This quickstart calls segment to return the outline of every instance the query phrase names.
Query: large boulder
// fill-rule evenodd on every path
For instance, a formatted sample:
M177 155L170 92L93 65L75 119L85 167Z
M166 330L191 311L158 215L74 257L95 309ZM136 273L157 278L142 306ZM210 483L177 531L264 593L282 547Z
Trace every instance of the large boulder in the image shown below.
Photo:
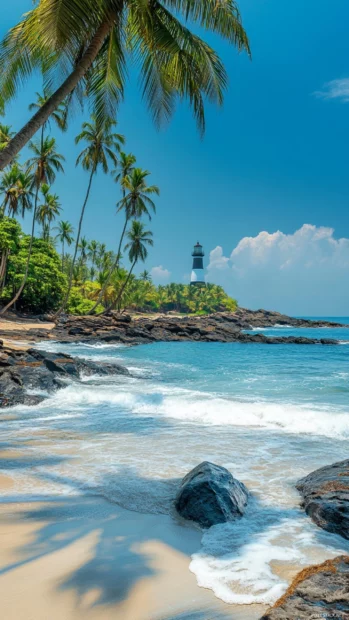
M339 556L333 560L329 560L320 565L309 567L298 574L284 596L265 614L261 620L312 620L323 618L338 620L348 620L349 616L349 556Z
M185 476L182 482L175 501L175 506L178 512L183 518L194 521L203 527L207 528L217 524L235 520L243 515L248 499L248 492L244 484L235 479L227 469L209 462L202 462Z
M318 526L330 532L338 534L349 540L349 460L345 460L317 470L299 481L296 485L303 497L303 506L308 514Z

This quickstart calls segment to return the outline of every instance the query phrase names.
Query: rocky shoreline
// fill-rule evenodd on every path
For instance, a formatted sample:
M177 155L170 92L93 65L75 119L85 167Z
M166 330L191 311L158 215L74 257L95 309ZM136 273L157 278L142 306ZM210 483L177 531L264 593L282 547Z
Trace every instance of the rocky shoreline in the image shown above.
M26 351L15 351L4 348L0 351L0 408L8 407L21 404L28 405L35 405L42 401L55 391L65 386L68 379L79 380L82 375L117 375L129 376L128 370L117 364L96 363L85 360L76 359L67 355L43 352L33 349Z
M50 338L63 342L81 341L88 342L92 340L111 343L118 342L131 345L140 344L146 344L162 341L169 342L188 341L258 343L269 344L337 344L337 340L325 338L309 338L301 336L269 337L261 333L247 333L243 330L286 325L297 327L343 327L339 324L320 321L313 322L302 319L295 319L275 312L246 310L240 308L234 313L218 313L206 316L182 317L167 315L162 315L156 318L151 317L133 317L114 313L107 316L92 317L62 317L50 334Z

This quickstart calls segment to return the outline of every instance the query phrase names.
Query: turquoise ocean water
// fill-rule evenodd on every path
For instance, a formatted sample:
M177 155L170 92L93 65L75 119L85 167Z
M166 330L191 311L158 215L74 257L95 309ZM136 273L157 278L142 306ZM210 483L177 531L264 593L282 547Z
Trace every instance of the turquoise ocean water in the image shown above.
M0 425L0 442L25 446L31 465L29 473L13 464L14 486L7 493L15 498L93 493L132 510L174 515L172 503L180 478L202 460L210 460L226 467L250 488L251 498L246 515L238 523L216 526L204 533L201 546L192 558L190 569L195 573L199 585L212 589L217 596L230 604L271 603L286 589L288 576L294 568L329 558L349 549L347 542L316 527L299 507L299 497L294 485L299 478L319 467L349 456L349 329L298 329L277 327L260 331L268 335L299 335L323 338L339 338L340 346L185 343L165 343L129 348L116 345L96 345L44 343L40 347L102 361L123 363L131 370L132 377L85 378L82 383L71 383L37 407L15 407ZM342 318L340 322L349 324L349 318Z

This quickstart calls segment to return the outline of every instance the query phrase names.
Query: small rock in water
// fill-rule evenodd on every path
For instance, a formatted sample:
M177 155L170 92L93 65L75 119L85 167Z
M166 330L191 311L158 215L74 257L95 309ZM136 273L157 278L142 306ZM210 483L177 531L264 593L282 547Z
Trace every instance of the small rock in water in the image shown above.
M261 620L313 620L317 619L348 620L349 616L349 556L339 556L333 560L329 560L320 565L309 567L298 574L284 596L265 614Z
M349 460L345 460L317 470L299 481L296 485L303 497L303 506L306 512L318 526L328 531L338 534L349 540Z
M248 498L248 492L244 484L235 479L227 469L209 462L203 462L188 473L183 479L175 501L175 506L179 514L186 519L191 520L206 528L219 523L229 522L241 517L244 513Z

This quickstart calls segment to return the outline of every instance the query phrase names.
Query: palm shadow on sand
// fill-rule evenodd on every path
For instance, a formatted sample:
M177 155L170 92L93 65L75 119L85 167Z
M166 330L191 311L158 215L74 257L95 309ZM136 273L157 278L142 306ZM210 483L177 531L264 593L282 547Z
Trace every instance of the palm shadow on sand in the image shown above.
M124 488L129 480L136 481L136 489L146 489L145 493L162 494L168 503L163 510L172 512L172 517L155 514L143 514L141 520L137 512L126 511L115 503L98 501L94 495L55 496L36 498L29 496L26 501L31 504L30 509L8 514L8 519L13 524L25 521L42 522L42 526L35 532L33 541L17 549L19 560L2 568L0 575L61 550L89 535L95 535L91 557L61 581L57 588L62 591L73 590L78 601L82 601L91 590L98 593L89 606L110 605L125 601L132 590L140 580L153 576L158 572L153 553L147 549L146 544L154 541L165 545L187 556L189 560L191 554L199 550L201 535L200 530L194 531L190 524L184 523L176 516L172 507L173 498L180 480L151 480L143 478L130 468L125 467L111 480L106 477L101 484L101 488L114 484L118 488ZM284 520L295 516L296 510L277 508L261 504L256 498L252 498L253 509L258 511L258 529L253 528L248 532L248 522L246 517L247 537L249 541L270 527L279 524ZM200 610L189 615L168 616L168 620L207 620L220 617ZM75 480L39 472L38 477L42 480L65 483L73 487ZM246 535L236 544L234 552L237 556L246 542ZM332 534L331 545L338 544L338 549L343 549L344 541ZM317 535L320 542L324 543L329 535L319 529ZM8 502L18 501L17 497L9 497ZM142 512L142 497L140 497L139 511ZM159 526L159 520L163 519L163 526ZM32 504L39 500L38 507ZM81 493L81 489L77 487L77 492Z

